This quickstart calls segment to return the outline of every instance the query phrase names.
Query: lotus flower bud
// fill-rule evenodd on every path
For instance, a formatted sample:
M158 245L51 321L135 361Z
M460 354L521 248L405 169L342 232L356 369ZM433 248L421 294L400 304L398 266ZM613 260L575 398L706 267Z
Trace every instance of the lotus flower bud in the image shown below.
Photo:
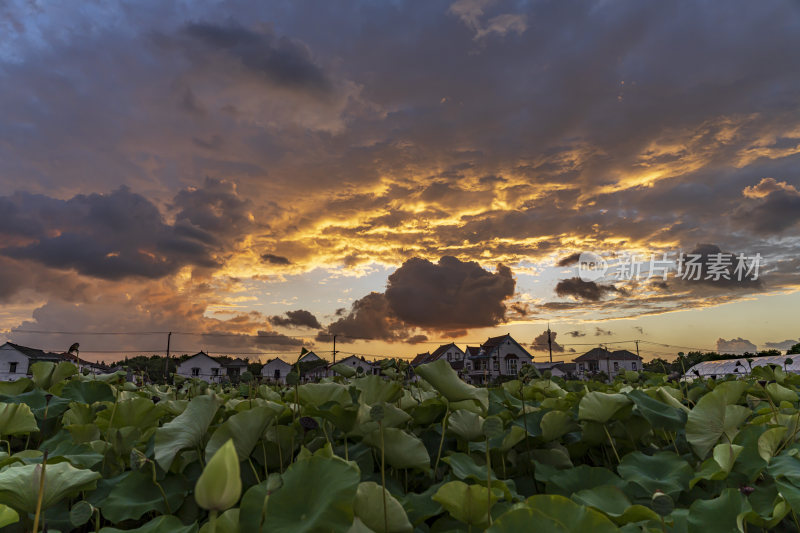
M197 504L203 509L218 511L224 511L236 504L241 495L242 487L239 461L233 441L229 439L223 446L219 448L205 467L196 484L194 493Z

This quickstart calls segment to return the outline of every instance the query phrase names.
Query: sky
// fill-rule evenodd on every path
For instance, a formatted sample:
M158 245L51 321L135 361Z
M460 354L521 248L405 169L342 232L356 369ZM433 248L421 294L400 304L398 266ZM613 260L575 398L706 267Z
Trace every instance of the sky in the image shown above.
M545 361L547 324L555 334L554 359L567 360L599 344L636 351L646 358L699 349L736 353L789 346L800 341L800 106L800 5L790 1L733 2L432 0L427 2L383 1L85 1L6 0L0 11L0 339L58 352L79 341L84 358L107 361L140 353L164 354L169 330L172 353L226 353L258 360L296 357L303 346L330 358L334 334L340 354L408 357L451 341L465 347L507 332ZM607 270L589 269L588 257L601 262Z

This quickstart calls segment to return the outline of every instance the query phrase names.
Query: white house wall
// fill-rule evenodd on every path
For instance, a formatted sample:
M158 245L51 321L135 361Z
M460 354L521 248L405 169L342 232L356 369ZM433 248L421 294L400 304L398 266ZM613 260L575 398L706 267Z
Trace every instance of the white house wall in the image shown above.
M9 345L0 346L0 381L14 381L27 375L29 364L29 358L24 354ZM9 372L13 363L16 363L16 368L14 373Z
M226 377L221 364L208 357L193 357L179 364L176 370L176 374L189 378L196 377L207 382L220 382L222 377ZM192 373L192 368L199 368L199 375L195 377ZM217 369L217 375L214 375L214 369Z

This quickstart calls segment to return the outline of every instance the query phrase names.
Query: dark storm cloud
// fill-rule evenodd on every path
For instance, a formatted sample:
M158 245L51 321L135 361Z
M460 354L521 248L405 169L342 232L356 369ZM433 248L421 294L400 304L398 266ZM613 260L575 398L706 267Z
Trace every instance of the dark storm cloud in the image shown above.
M795 187L784 182L778 182L771 178L763 178L757 186L747 187L744 191L744 195L752 199L738 210L737 217L743 224L751 228L759 234L764 236L781 234L794 227L800 222L800 192Z
M303 327L318 329L322 327L315 315L309 311L300 309L287 311L284 316L273 316L269 318L270 323L276 326Z
M288 258L281 256L269 253L265 253L261 255L261 259L265 262L274 265L279 265L286 266L291 264L291 262Z
M124 187L107 194L78 195L68 200L61 200L25 193L0 198L0 202L8 208L8 214L0 224L0 234L6 236L0 254L18 259L26 259L56 269L74 269L79 273L98 278L116 280L132 276L156 279L173 273L185 265L212 268L222 266L215 254L224 251L233 241L238 240L251 225L246 208L247 202L237 198L230 186L214 180L207 180L203 188L182 191L175 197L175 205L179 210L174 224L167 223L159 209L152 202Z
M450 332L472 328L493 326L505 320L506 300L514 294L515 281L509 268L499 264L495 274L483 269L477 262L463 262L454 257L444 256L436 264L420 258L411 258L389 276L385 293L373 292L355 302L348 314L330 324L322 335L341 335L353 339L361 338L395 340L409 338L414 327L431 331Z
M257 32L237 24L219 25L211 23L195 23L186 25L183 33L192 43L202 45L202 52L190 47L187 53L197 61L208 61L214 52L222 54L224 61L237 63L254 75L272 83L294 89L305 89L322 93L331 90L332 83L322 68L315 63L308 48L298 41L285 37L277 37L269 30Z
M612 285L605 285L599 284L593 281L584 281L576 276L572 278L560 280L555 287L555 293L560 297L572 297L579 300L598 301L608 294L622 292Z
M506 311L505 301L514 294L515 281L509 268L499 264L496 273L487 272L476 262L463 262L454 257L444 256L436 264L420 258L409 259L389 277L386 293L386 297L392 309L401 320L410 325L442 330L493 326L502 321Z
M562 258L557 262L557 266L562 267L570 266L578 262L581 254L576 252L576 253L571 254Z
M555 342L557 333L552 331L550 333L550 346L548 343L548 331L546 330L534 338L530 346L534 350L547 352L552 346L552 351L558 353L565 352L565 347Z

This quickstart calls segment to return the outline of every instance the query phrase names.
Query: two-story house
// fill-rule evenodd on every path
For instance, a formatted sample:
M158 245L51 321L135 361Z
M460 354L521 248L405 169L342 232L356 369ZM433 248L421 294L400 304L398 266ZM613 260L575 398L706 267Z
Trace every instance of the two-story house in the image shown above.
M534 357L509 334L490 338L479 347L468 347L466 354L466 374L471 382L475 384L485 384L501 376L516 376L522 365L532 363Z
M642 370L642 358L627 350L622 350L610 351L602 347L596 347L573 360L576 365L576 376L583 379L602 372L612 379L619 374L627 370L637 371Z

